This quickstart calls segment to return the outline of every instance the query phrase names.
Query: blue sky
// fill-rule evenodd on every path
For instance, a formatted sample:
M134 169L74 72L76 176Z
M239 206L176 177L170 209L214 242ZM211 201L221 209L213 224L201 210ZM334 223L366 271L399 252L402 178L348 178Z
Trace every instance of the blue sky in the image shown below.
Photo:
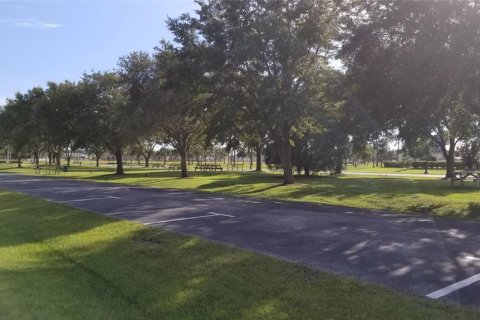
M115 67L119 57L136 50L152 51L161 38L172 39L165 25L166 16L176 17L185 12L193 12L197 7L193 0L121 1L32 1L28 2L18 1L5 2L0 0L0 105L4 104L5 98L12 98L16 91L23 92L35 86L45 86L47 81L78 80L85 71L110 69Z

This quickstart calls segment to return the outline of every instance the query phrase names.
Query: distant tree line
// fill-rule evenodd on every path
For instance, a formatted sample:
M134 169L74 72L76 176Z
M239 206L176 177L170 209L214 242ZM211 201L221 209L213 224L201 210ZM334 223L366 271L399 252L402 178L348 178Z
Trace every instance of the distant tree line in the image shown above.
M187 14L166 20L173 37L173 42L161 41L153 53L135 52L120 58L116 70L85 73L79 82L48 83L45 88L36 87L9 100L0 112L0 144L9 145L19 162L23 153L31 155L37 164L42 151L59 165L63 157L69 163L73 152L81 148L100 158L106 151L116 157L116 174L123 174L123 156L127 150L143 156L146 166L157 148L168 145L180 155L181 177L188 177L188 155L199 149L205 150L221 145L228 151L242 149L255 154L256 170L262 171L262 154L268 163L283 168L284 184L294 183L293 171L306 174L323 170L340 172L347 157L361 159L371 147L376 161L385 155L388 137L402 141L406 147L421 139L429 139L441 149L446 159L448 177L454 173L454 151L459 145L473 157L470 162L475 163L480 137L480 107L478 90L480 77L480 5L473 1L275 0L211 0L198 2L199 7L194 17Z

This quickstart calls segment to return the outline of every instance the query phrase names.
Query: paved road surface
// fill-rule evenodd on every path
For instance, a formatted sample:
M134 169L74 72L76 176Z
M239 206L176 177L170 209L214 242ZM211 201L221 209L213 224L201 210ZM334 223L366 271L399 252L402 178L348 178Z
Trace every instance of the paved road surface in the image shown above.
M6 174L0 174L0 187L20 192L43 199L97 212L112 217L134 220L144 224L195 235L208 239L243 248L335 273L353 277L419 296L426 296L448 302L480 307L480 223L427 217L418 215L393 214L385 212L310 204L251 199L188 191L141 188L131 186Z

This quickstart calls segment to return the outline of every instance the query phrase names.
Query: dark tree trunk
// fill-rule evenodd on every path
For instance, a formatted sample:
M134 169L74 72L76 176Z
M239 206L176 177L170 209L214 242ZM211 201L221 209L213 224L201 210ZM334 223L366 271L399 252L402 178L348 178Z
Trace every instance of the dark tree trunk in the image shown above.
M251 170L253 167L253 153L251 149L249 149L249 169Z
M339 162L338 159L336 165L335 170L335 174L341 174L342 170L342 166L343 164L341 160L341 158Z
M304 172L305 176L310 176L310 169L308 165L306 165L304 169Z
M124 175L123 161L123 157L121 148L120 148L118 149L117 149L114 155L115 155L116 161L116 174L119 175Z
M182 150L179 150L181 161L181 178L185 178L188 177L187 159L187 153L185 149L180 149Z
M341 148L338 148L336 152L336 159L335 174L341 174L343 167L343 159L342 155ZM377 165L378 167L378 164Z
M288 184L293 184L295 183L293 175L293 170L291 162L291 147L290 142L288 138L279 138L281 139L277 139L277 144L279 149L279 153L281 160L284 173L283 180L283 184L287 185Z
M21 153L19 151L17 154L17 167L20 168L22 167L21 157Z
M68 156L66 160L67 160L67 166L69 167L70 166L71 156Z
M37 167L39 166L39 152L37 151L36 150L33 154L34 158L34 162Z
M150 156L148 153L144 158L145 158L145 167L148 168L149 168L149 164Z
M455 148L456 144L455 142L455 138L451 137L449 139L449 148L448 153L446 159L447 167L446 178L450 178L455 176Z
M446 167L447 165L445 178L450 178L455 177L455 150L456 142L454 137L450 137L449 140L449 150L447 151L446 149L445 142L443 138L439 140L435 140L439 145L446 160Z
M61 164L61 153L59 152L55 154L56 158L56 164L57 168L60 168Z
M48 152L48 164L51 165L52 163L52 153L50 152Z
M262 158L261 154L262 150L262 146L260 145L261 146L257 146L255 150L256 154L256 170L254 171L261 172L262 170Z
M96 155L96 167L99 167L99 164L100 156Z

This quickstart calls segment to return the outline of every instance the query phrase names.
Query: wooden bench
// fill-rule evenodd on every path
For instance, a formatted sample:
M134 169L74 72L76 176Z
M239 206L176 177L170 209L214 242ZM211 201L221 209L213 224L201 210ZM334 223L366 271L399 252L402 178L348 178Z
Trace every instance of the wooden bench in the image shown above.
M161 164L153 164L152 167L155 168L165 168L165 165Z
M216 172L218 170L223 171L223 167L221 165L215 164L197 164L195 167L195 171L197 171L197 169L201 171L214 171Z

